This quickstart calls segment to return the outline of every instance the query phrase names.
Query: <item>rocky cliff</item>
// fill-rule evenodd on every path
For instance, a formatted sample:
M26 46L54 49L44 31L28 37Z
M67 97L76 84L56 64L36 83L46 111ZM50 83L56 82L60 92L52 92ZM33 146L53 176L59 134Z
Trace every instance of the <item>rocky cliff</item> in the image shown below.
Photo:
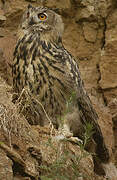
M45 149L43 145L47 143L47 141L50 136L50 132L48 128L32 127L27 123L25 119L18 114L17 109L11 101L12 91L12 76L11 71L13 52L16 42L16 34L18 25L22 15L28 4L31 3L35 6L43 5L49 7L58 8L63 18L65 29L63 40L64 45L78 61L82 77L85 83L85 86L96 109L99 115L99 121L105 140L110 152L111 159L117 166L117 142L116 138L117 134L117 49L117 5L116 0L41 0L0 0L0 77L1 75L0 84L0 125L1 129L0 134L0 155L1 153L0 162L0 179L9 180L13 179L16 180L31 180L39 179L40 173L41 172L39 168L41 163L44 162L48 167L48 160L51 165L52 163L51 157L53 152L50 147ZM95 174L93 170L94 165L90 154L85 160L84 158L78 167L80 169L79 174L86 172L86 176L82 180L89 178L93 179L105 179L104 177L100 177ZM76 158L78 154L76 152L80 153L79 148L73 145L70 143L60 145L62 146L58 153L61 154L67 146L72 155L75 154ZM66 166L67 172L71 166ZM75 179L76 177L73 178L73 170L71 179ZM58 147L56 143L54 147ZM48 149L49 155L46 149Z

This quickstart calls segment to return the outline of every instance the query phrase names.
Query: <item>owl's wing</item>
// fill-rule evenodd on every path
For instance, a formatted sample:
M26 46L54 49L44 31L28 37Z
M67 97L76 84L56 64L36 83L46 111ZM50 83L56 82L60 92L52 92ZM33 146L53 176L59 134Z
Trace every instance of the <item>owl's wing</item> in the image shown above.
M109 159L109 153L104 141L104 139L99 125L97 119L98 121L98 116L95 109L94 108L90 99L84 87L84 84L81 78L81 77L80 73L79 68L74 58L66 51L67 58L67 62L68 68L70 71L70 73L75 82L76 85L77 99L78 106L81 120L83 124L86 124L86 122L91 123L93 125L94 131L93 138L95 141L97 145L97 153L102 161L105 162L107 162Z

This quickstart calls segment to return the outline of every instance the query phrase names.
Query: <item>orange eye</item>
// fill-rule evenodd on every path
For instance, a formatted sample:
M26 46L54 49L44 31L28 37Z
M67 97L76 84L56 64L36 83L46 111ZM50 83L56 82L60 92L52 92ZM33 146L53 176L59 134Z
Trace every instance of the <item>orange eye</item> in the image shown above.
M38 17L41 21L45 21L43 20L47 19L47 16L43 13L39 14L38 13Z

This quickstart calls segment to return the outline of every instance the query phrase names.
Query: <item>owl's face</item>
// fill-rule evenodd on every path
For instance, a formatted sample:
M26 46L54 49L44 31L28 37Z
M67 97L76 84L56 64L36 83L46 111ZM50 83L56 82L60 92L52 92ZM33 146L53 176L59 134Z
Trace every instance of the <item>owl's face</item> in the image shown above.
M30 5L29 4L28 8L24 14L22 20L21 27L24 32L30 31L32 31L30 30L35 31L35 30L41 32L39 33L54 32L52 31L57 32L58 35L61 36L62 36L63 30L64 30L64 26L60 15L59 15L52 10L48 8L44 7L33 7Z

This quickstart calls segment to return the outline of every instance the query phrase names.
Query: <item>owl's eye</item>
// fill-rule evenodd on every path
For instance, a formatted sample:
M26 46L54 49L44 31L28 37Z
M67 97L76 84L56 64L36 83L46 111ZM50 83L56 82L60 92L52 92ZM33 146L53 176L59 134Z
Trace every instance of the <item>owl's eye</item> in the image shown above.
M46 20L47 19L47 15L43 13L39 13L41 14L38 14L38 18L42 21Z

